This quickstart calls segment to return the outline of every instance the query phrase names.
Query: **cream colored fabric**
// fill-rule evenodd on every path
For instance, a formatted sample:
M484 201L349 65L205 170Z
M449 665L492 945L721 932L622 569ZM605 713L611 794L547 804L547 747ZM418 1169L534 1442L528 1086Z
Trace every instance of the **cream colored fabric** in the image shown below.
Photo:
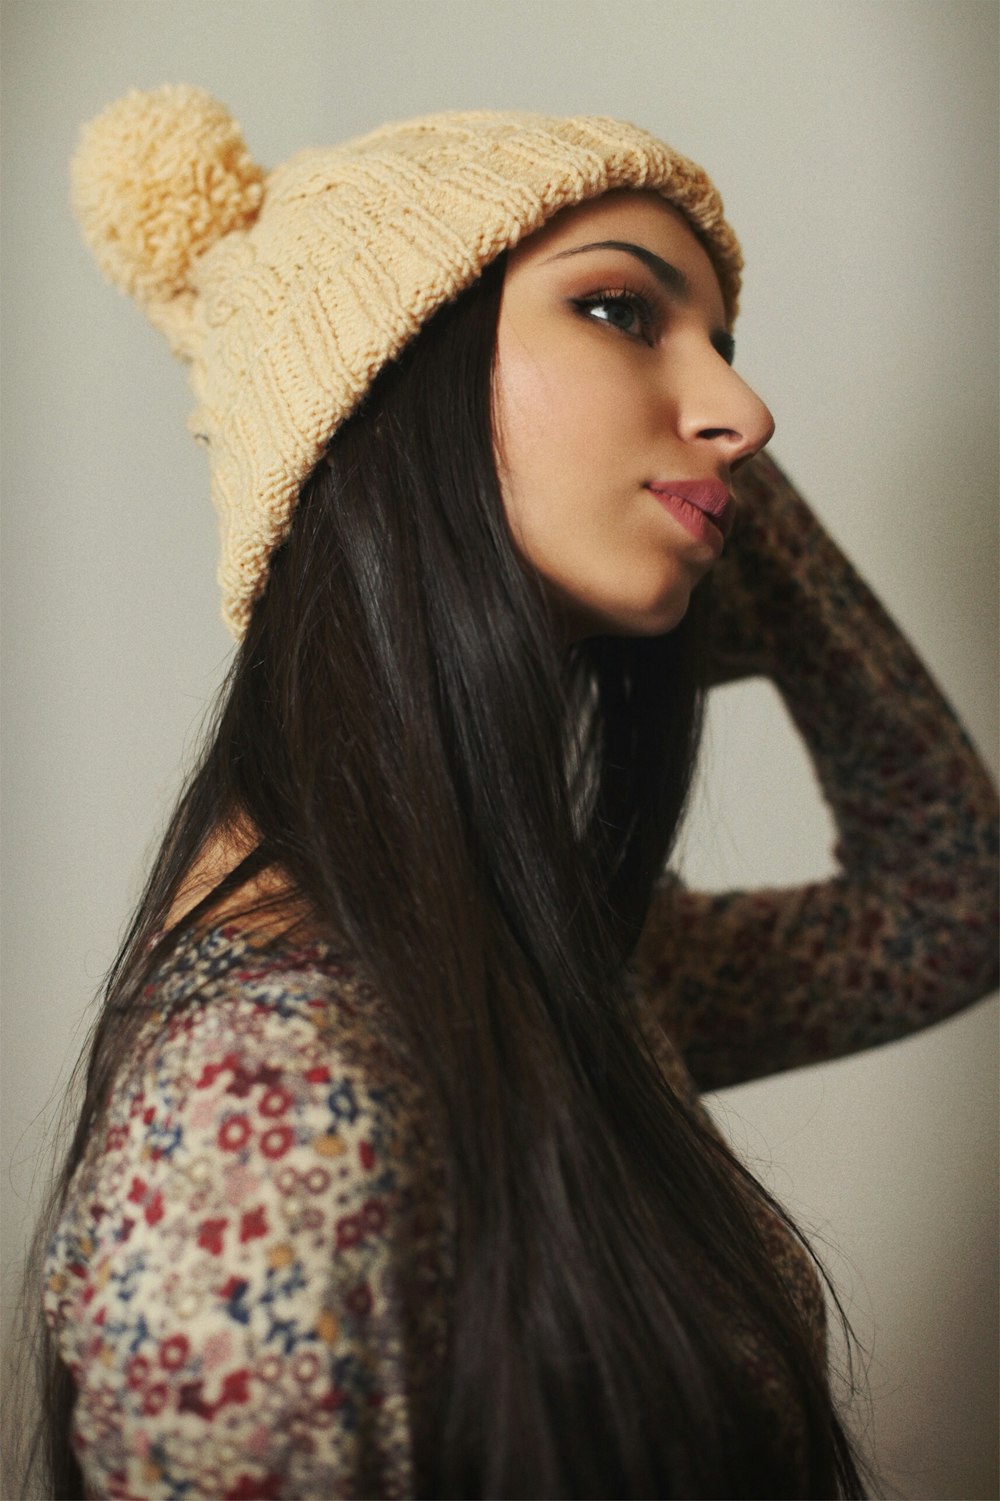
M637 127L601 117L561 119L526 113L445 113L384 127L337 148L304 150L267 175L253 162L230 115L210 94L194 87L169 85L147 93L133 90L84 127L72 167L72 202L86 240L104 274L136 300L189 369L196 402L188 428L207 448L220 529L223 617L237 638L245 631L253 601L264 587L270 555L286 536L298 491L338 426L353 410L376 376L438 307L469 285L490 261L566 207L619 187L652 188L686 214L717 267L730 323L736 314L742 256L717 193L702 169Z

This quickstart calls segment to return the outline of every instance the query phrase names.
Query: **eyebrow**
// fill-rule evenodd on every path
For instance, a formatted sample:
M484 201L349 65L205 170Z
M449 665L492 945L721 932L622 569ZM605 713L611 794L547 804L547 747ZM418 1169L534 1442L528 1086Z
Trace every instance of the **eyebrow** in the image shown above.
M569 248L553 255L549 260L556 260L596 250L612 250L625 253L635 258L649 270L670 297L682 304L690 301L692 293L689 280L681 270L645 247L631 242L607 240ZM723 328L713 332L712 341L718 352L732 365L735 352L735 341L730 333Z
M667 293L680 302L688 302L691 297L690 283L682 271L645 247L629 242L607 240L574 247L557 253L550 258L554 260L596 250L615 250L631 255L642 263L655 277Z

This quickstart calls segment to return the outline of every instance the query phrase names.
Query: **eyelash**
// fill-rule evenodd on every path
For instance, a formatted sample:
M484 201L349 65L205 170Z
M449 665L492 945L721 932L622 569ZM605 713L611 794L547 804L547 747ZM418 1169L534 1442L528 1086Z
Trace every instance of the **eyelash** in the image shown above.
M626 286L605 289L581 298L572 299L573 305L581 315L588 316L593 309L610 304L624 304L637 314L640 327L634 332L624 329L617 329L626 337L639 339L651 345L655 335L656 315L653 305L645 294ZM608 320L598 320L591 321L607 322L607 326L617 328Z
M655 340L658 320L661 316L658 305L653 303L646 294L626 285L615 288L611 288L579 298L572 299L572 304L582 316L587 316L592 309L612 303L625 304L635 311L639 318L640 328L637 332L618 329L627 338L640 339L651 346ZM732 367L734 359L734 343L728 334L713 345L722 358ZM606 326L616 328L609 321Z

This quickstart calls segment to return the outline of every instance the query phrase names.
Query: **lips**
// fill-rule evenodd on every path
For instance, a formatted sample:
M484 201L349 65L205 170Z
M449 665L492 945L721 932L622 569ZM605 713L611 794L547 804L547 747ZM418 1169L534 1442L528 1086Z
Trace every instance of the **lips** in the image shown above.
M688 502L708 517L724 537L728 536L733 523L734 505L731 494L724 484L715 480L670 480L649 483L646 487L661 499L674 497Z

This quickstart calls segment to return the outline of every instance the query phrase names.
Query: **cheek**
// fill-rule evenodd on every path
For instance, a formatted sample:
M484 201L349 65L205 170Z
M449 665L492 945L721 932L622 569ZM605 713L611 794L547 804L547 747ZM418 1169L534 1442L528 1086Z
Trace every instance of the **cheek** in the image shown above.
M582 496L599 481L603 485L611 477L623 478L623 466L629 459L638 406L626 383L609 381L606 364L597 372L591 371L585 359L532 354L514 339L499 351L495 400L499 467L509 516L515 528L537 520L568 495Z

